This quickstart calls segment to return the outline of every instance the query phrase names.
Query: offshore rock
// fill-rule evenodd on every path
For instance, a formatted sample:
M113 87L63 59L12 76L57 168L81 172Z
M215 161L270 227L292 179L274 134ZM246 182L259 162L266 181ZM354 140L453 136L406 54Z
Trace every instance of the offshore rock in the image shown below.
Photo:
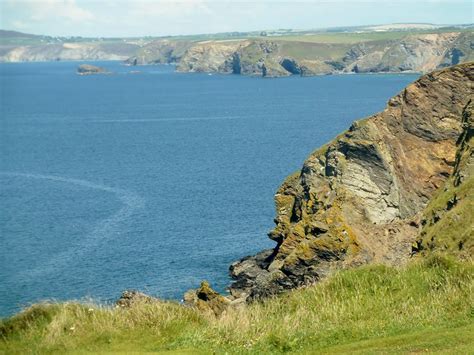
M105 74L108 72L104 68L92 65L86 64L82 64L78 67L77 72L77 74L82 75L88 75L101 74Z
M416 81L390 100L385 110L368 118L354 122L351 128L311 154L304 163L302 169L286 179L275 195L276 209L275 227L268 236L278 244L274 249L243 259L231 265L230 272L235 281L229 288L233 296L253 300L279 293L285 290L312 284L336 270L368 263L403 264L409 259L420 233L420 221L427 205L457 168L457 142L468 122L465 108L471 97L474 78L474 63L470 62L427 74ZM457 175L462 180L468 174L462 168ZM467 233L461 240L464 248L471 234ZM472 208L469 215L463 215L468 221L472 221ZM455 204L455 195L448 199L450 204ZM439 233L430 243L440 241ZM463 153L464 159L472 154ZM422 241L429 247L429 240Z

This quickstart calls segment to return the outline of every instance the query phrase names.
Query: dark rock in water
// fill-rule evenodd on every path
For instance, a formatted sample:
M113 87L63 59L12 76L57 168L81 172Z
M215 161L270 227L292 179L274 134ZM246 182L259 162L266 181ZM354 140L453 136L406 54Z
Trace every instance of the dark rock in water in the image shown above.
M159 300L158 299L145 294L135 290L124 290L120 298L116 301L116 306L123 308L128 308L132 306L133 304L138 302L141 303L148 303L159 302Z
M106 69L101 67L91 65L87 64L83 64L79 66L77 70L77 74L82 75L105 74L106 73L107 73Z
M209 312L213 312L217 316L223 313L230 303L230 301L211 288L208 282L203 281L198 289L194 290L190 290L185 293L184 298L184 303L189 306L194 307L202 311Z

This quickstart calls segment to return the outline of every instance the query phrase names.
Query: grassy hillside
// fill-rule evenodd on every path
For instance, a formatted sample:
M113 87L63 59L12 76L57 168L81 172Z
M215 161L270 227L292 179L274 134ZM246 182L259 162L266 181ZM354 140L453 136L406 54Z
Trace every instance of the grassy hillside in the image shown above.
M437 256L431 256L425 259L416 260L403 269L373 266L339 272L334 276L314 286L246 307L228 309L220 318L172 303L164 302L136 304L128 309L114 309L77 303L36 305L10 319L3 320L0 326L0 353L112 352L149 351L180 354L187 353L296 353L307 352L330 353L398 353L415 352L468 353L474 349L473 301L472 297L474 265Z

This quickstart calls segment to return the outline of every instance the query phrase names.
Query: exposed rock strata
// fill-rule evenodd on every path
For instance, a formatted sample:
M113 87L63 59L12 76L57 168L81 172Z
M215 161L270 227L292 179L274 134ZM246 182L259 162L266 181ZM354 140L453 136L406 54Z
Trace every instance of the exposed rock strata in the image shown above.
M229 287L233 297L253 300L312 283L326 276L336 269L368 263L402 264L411 256L413 246L420 234L420 220L425 208L438 189L443 186L459 164L456 159L457 141L467 123L462 121L463 111L472 94L474 78L474 64L472 62L425 75L390 100L385 110L366 119L354 122L350 129L310 155L300 171L287 178L276 194L276 226L269 236L278 243L274 251L266 251L232 264L230 271L236 282ZM468 155L472 160L472 150Z

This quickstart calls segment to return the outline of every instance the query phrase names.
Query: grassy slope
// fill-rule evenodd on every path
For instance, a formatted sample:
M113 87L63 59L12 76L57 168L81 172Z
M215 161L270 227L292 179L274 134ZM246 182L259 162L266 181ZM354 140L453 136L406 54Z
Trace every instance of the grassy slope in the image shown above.
M467 263L460 263L441 257L432 256L415 262L403 269L394 269L381 266L373 266L343 271L313 287L295 291L274 299L244 308L230 310L218 319L172 303L138 304L130 309L109 309L77 304L37 305L8 320L4 320L0 326L0 352L11 353L42 352L105 352L150 351L177 353L258 353L302 352L335 353L368 353L381 352L400 353L424 351L460 353L468 353L474 349L473 305L472 293L474 265Z

